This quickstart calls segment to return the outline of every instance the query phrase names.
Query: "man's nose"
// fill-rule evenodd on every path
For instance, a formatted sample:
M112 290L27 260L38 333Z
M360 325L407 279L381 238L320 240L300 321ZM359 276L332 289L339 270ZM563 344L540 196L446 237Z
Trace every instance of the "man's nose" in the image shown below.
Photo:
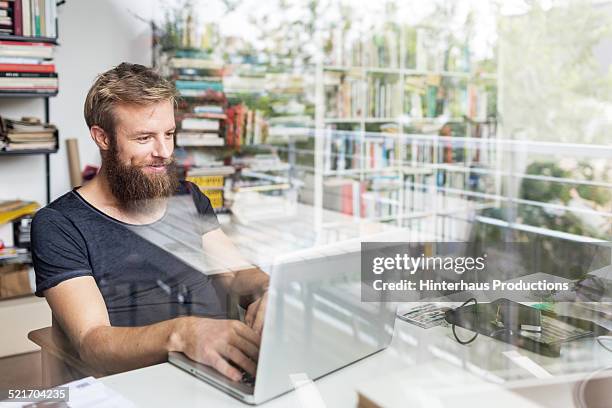
M155 149L153 153L154 156L166 159L170 157L172 153L172 145L171 145L167 143L163 140L157 140L155 144Z

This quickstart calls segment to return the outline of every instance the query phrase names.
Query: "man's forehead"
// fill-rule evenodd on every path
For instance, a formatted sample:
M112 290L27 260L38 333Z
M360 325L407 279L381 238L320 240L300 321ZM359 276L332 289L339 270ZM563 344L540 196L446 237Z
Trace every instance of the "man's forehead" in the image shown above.
M138 129L144 132L154 130L158 130L159 125L174 127L174 109L173 104L169 101L163 101L161 102L147 105L125 104L119 104L115 106L114 111L116 122L116 127L121 128L133 130ZM152 125L155 129L150 129Z

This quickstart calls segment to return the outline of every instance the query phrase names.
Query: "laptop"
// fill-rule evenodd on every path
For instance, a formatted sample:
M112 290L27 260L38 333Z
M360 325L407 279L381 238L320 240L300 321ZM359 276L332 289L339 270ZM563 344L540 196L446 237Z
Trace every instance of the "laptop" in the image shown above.
M212 368L194 361L180 353L173 352L169 354L169 362L247 404L259 404L295 389L292 378L315 380L384 349L388 346L392 338L395 320L396 304L384 302L361 302L360 260L359 243L349 249L346 245L321 247L295 253L276 262L272 267L266 312L255 381L232 382Z

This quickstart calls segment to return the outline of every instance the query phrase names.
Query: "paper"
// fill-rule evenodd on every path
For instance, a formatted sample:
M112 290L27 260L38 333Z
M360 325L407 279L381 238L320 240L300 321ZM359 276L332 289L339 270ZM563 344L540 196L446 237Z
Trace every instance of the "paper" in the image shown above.
M60 387L68 387L68 402L30 402L24 403L6 402L0 402L0 407L44 408L62 408L66 407L71 408L134 408L137 406L93 377L88 377L59 386Z

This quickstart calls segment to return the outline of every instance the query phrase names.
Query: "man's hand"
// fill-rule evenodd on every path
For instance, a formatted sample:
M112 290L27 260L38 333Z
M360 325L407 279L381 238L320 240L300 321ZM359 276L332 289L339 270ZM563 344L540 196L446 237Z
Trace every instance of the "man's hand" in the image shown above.
M238 320L222 320L193 317L181 318L176 331L171 335L170 346L171 351L181 351L191 359L214 368L222 374L234 381L239 381L242 377L241 372L230 364L230 361L255 377L260 341L260 336L251 328Z
M263 295L249 305L245 317L245 323L250 327L260 336L262 332L263 328L265 313L266 306L267 302L267 291L265 291Z

